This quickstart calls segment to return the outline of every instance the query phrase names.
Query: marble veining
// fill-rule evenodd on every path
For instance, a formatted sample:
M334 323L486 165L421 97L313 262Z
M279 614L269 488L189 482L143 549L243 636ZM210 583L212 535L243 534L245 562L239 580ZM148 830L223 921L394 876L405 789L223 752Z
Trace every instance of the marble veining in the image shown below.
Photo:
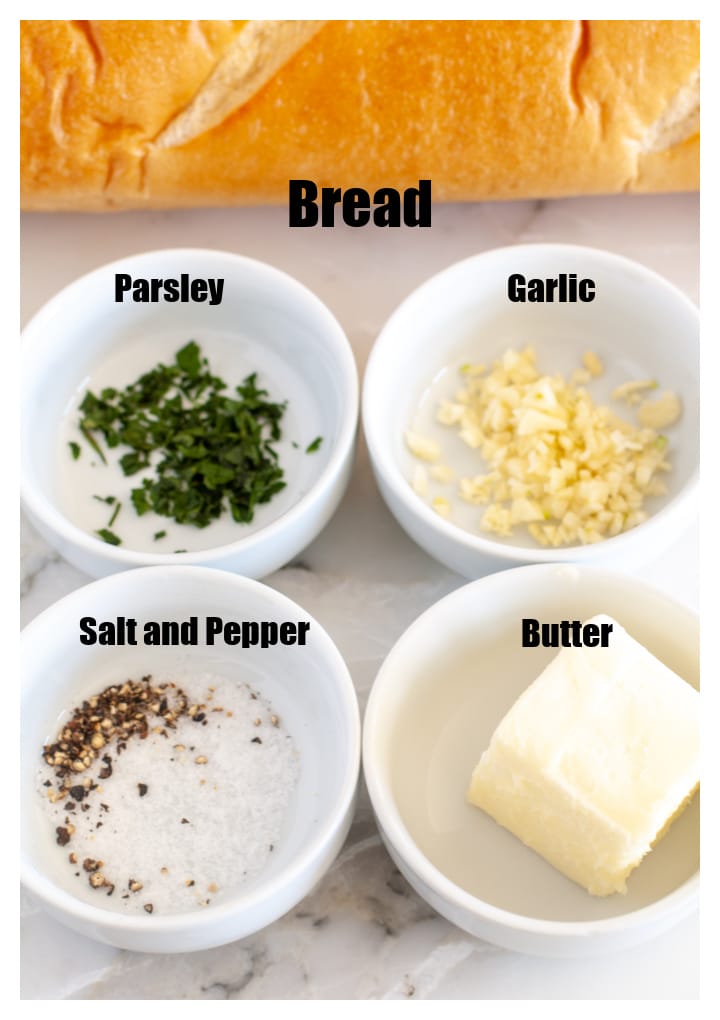
M546 960L509 952L471 938L439 916L411 890L385 851L374 824L366 792L361 787L354 823L344 848L323 881L292 912L254 936L221 948L192 954L153 956L116 950L67 931L43 912L26 893L22 899L23 998L45 999L492 999L695 998L698 994L698 921L692 916L658 939L625 953L587 960ZM419 283L448 264L490 247L526 242L557 241L603 247L639 260L669 278L696 301L698 281L697 196L641 196L436 207L428 231L288 231L285 209L195 210L90 216L30 215L23 218L23 316L25 320L62 286L93 267L139 250L177 246L217 247L261 258L300 278L328 304L348 333L361 372L377 332L393 309ZM293 563L266 581L301 604L324 625L347 660L362 707L384 656L411 621L431 604L464 581L432 561L403 534L380 500L361 441L352 481L340 509L319 538ZM55 554L27 522L23 524L21 574L23 623L89 579ZM691 606L697 606L697 531L695 527L644 569L645 578Z

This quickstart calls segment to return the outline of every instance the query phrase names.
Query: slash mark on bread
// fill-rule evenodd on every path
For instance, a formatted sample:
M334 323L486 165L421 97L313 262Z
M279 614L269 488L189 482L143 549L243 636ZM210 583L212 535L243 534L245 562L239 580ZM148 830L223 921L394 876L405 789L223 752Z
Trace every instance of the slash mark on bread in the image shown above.
M89 20L73 20L71 23L76 30L83 36L87 44L92 60L94 68L93 79L93 83L100 74L102 70L104 62L104 56L102 48L94 29L93 22Z
M154 147L164 149L181 146L215 127L254 97L287 62L325 25L325 21L256 21L249 21L239 36L231 45L189 104L166 124L154 140Z
M585 102L579 87L579 81L582 70L590 54L590 25L588 20L580 20L577 24L577 41L571 57L569 69L569 93L578 112L582 113L585 107Z

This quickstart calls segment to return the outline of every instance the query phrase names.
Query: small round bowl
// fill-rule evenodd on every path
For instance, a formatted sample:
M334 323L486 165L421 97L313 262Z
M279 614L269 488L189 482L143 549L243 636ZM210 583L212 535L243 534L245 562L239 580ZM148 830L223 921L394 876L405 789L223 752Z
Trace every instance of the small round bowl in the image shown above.
M56 919L87 936L127 950L167 953L206 949L252 934L290 910L321 879L340 849L351 823L359 771L360 729L357 700L349 673L336 647L321 626L291 600L260 583L221 571L198 567L150 567L120 574L89 584L54 604L27 627L23 635L22 746L22 882ZM175 914L125 915L98 906L67 864L66 854L55 845L55 834L36 787L43 744L56 733L60 714L112 682L148 675L212 673L248 682L278 711L299 752L300 772L275 849L261 872L203 909ZM215 614L226 620L311 621L305 645L244 648L228 645L174 647L99 647L80 644L79 620L84 616L113 621L122 614L138 620L139 635L146 620L183 620Z
M600 612L611 615L657 657L695 687L699 676L697 615L633 577L591 567L565 564L525 566L498 573L467 585L439 601L412 624L390 652L373 685L364 720L363 769L381 835L397 866L417 892L443 916L473 935L513 950L548 956L583 956L630 947L665 931L697 907L699 883L699 805L697 797L629 879L627 894L596 898L564 876L486 814L464 800L470 776L499 722L525 689L557 653L555 649L522 649L520 640L521 618L541 616L543 621L588 618Z
M173 249L136 255L99 268L66 287L37 313L23 332L22 425L22 493L24 508L41 534L73 565L95 577L136 566L175 563L217 566L253 577L263 577L288 562L316 537L337 508L350 478L358 414L357 372L350 346L338 322L316 296L287 274L258 261L221 251ZM94 457L80 436L66 431L86 388L128 384L160 360L167 362L192 338L210 358L210 369L233 386L254 370L272 400L289 402L282 422L283 438L277 446L287 486L268 503L258 506L251 524L234 524L229 520L200 529L148 514L142 518L143 544L108 545L93 532L108 525L109 512L100 502L88 507L92 500L79 476ZM119 272L137 278L223 278L224 288L220 304L115 301L115 277ZM117 494L125 507L114 529L119 534L138 519L127 498L134 480L95 464L90 493ZM73 462L67 445L71 437L83 448L77 463ZM305 453L318 435L323 439L317 452ZM166 529L168 538L153 542L153 534Z
M696 503L699 451L698 310L679 290L651 271L620 256L590 248L552 244L534 244L492 250L457 263L426 282L404 301L385 325L372 350L364 380L362 418L371 461L382 496L401 526L427 553L469 579L522 563L601 561L612 566L639 565L654 557L689 524ZM468 529L439 516L409 483L418 462L405 447L404 434L422 406L430 436L452 451L466 474L483 474L483 460L470 460L470 451L459 438L434 422L431 393L450 397L457 388L457 370L464 363L490 364L509 348L521 349L528 345L535 347L539 372L569 376L589 349L599 355L605 366L603 377L592 380L589 389L597 403L613 403L619 414L631 420L632 412L610 399L610 392L625 381L657 379L661 390L674 390L683 402L681 421L667 430L672 471L662 476L669 493L646 501L650 519L629 531L593 544L556 548L539 547L520 525L511 539ZM590 303L513 303L507 297L508 277L518 272L529 278L553 278L567 272L596 281L596 298ZM446 487L442 492L459 511L466 505ZM475 507L471 528L483 509Z

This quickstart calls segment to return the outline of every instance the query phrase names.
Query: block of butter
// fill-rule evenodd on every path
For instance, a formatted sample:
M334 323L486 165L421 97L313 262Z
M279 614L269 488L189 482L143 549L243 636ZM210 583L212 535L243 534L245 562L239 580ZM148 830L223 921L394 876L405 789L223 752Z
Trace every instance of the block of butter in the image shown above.
M626 879L689 801L699 784L699 696L696 690L665 666L612 619L601 614L588 622L613 624L607 647L563 648L502 719L473 773L467 797L573 881L598 897L626 891Z

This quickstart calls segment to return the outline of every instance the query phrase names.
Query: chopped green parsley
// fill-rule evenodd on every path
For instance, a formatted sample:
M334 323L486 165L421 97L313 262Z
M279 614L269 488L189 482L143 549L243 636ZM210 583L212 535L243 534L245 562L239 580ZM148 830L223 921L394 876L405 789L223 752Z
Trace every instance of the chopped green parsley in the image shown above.
M204 529L227 509L236 522L251 522L257 505L267 502L286 486L274 444L281 438L280 423L287 404L269 401L267 391L258 386L256 373L249 374L233 393L227 393L227 383L212 374L198 344L192 340L176 353L173 365L158 364L122 390L108 386L98 394L88 391L80 405L79 428L85 439L102 460L107 463L100 443L123 450L118 463L125 476L150 471L131 492L131 500L138 516L150 512ZM119 545L120 540L107 529L96 532L106 541ZM120 507L118 503L110 523L114 522ZM317 449L319 437L308 450ZM164 537L164 532L156 532L155 538ZM109 505L115 497L104 498Z
M107 528L97 530L96 534L105 542L112 545L121 545L122 541L116 534Z

